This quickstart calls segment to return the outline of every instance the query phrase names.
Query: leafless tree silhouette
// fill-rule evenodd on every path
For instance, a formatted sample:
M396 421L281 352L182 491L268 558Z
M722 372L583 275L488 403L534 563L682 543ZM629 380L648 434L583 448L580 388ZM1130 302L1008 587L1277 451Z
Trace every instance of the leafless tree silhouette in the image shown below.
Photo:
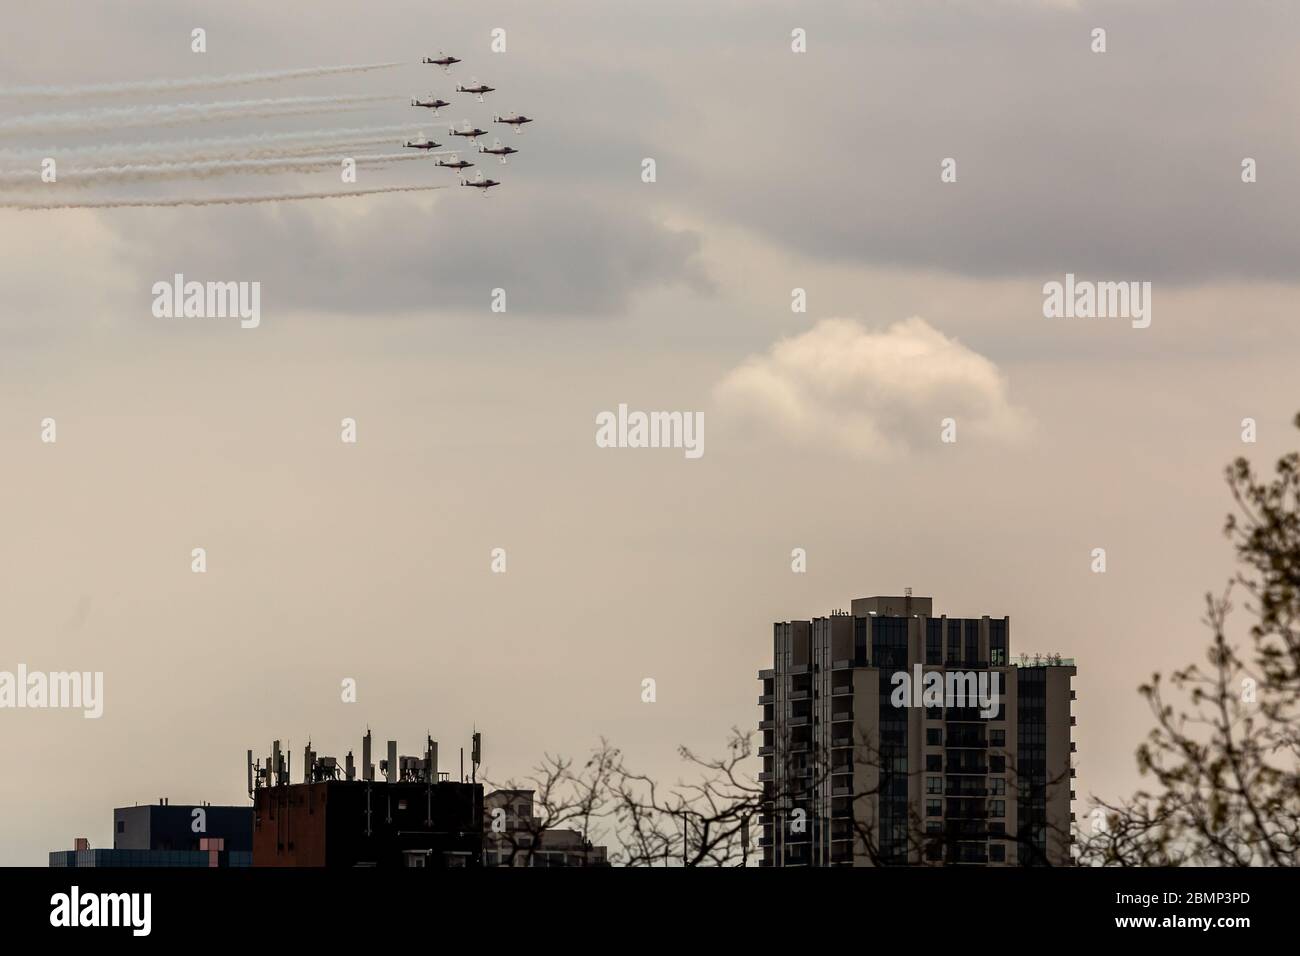
M1272 481L1257 476L1249 462L1239 457L1225 473L1237 510L1228 516L1225 529L1243 567L1218 596L1206 595L1205 623L1212 636L1203 661L1173 672L1167 681L1158 673L1139 689L1149 704L1157 723L1137 752L1138 769L1156 783L1119 802L1098 801L1091 829L1079 836L1081 862L1096 865L1140 866L1149 865L1294 866L1300 853L1300 764L1296 733L1300 687L1300 453L1290 453L1277 463ZM1255 618L1243 649L1227 635L1235 594L1244 594L1244 608Z
M532 866L545 848L547 832L565 829L576 830L586 848L599 841L601 819L608 815L612 794L612 781L621 764L621 754L604 740L579 768L571 757L545 755L529 776L522 781L512 780L498 786L485 781L489 788L520 793L530 792L530 812L510 814L497 821L490 816L484 821L485 835L504 866Z
M903 846L884 849L880 837L880 768L887 765L879 749L859 733L853 750L854 778L868 783L833 790L832 774L844 769L833 764L829 750L810 762L815 769L809 774L787 773L779 775L782 785L759 781L751 770L755 756L753 736L733 727L722 757L703 758L684 746L678 752L693 777L668 784L629 768L619 750L603 739L580 768L569 758L547 756L527 779L504 784L501 789L534 791L534 816L499 834L499 844L509 849L502 863L529 865L549 829L564 827L580 830L586 839L610 843L610 860L614 865L708 867L757 865L759 822L767 810L780 828L823 841L817 863L866 863L877 866L935 864L954 861L957 843L972 836L951 828L930 834L918 805L908 802ZM853 811L846 818L831 820L819 816L813 795L819 793L846 801ZM1025 858L1041 854L1025 833L1007 832L989 837L1010 846L1024 847ZM1014 761L1007 759L1008 800L1017 794ZM851 836L852 842L835 854L825 847L827 841ZM901 775L908 779L925 773L913 768ZM790 772L806 768L787 757ZM1050 784L1069 786L1063 778Z

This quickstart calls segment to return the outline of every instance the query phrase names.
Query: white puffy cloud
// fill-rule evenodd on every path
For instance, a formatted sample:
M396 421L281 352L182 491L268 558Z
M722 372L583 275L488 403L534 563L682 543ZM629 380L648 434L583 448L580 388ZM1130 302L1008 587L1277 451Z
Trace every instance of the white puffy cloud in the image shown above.
M714 392L724 417L743 421L796 444L826 447L862 459L890 460L916 449L939 446L942 419L956 420L958 441L1017 441L1029 431L1029 416L1010 402L1006 379L993 362L940 332L920 317L911 317L875 332L850 319L825 319L801 335L779 341L764 355L751 357L724 377Z

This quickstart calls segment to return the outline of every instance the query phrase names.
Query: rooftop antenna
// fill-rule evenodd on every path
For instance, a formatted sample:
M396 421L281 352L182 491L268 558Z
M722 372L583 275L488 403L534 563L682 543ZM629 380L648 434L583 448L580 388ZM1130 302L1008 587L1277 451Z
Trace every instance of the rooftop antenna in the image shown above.
M481 762L481 733L474 730L472 737L471 766L471 782L476 783L476 772L478 767Z
M426 729L426 767L425 771L426 793L426 815L425 826L431 828L433 824L432 819L432 788L437 779L437 745Z

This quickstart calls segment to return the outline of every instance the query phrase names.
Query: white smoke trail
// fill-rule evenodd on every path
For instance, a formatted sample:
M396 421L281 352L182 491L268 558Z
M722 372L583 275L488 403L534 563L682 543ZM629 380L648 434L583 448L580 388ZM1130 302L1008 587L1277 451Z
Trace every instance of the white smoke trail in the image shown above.
M402 141L392 136L349 139L332 139L327 142L288 142L284 144L202 151L197 153L172 155L144 156L129 155L115 158L120 160L114 165L133 165L149 163L164 163L197 162L224 159L263 159L301 155L340 154L344 150L385 145L398 147Z
M29 86L0 89L0 99L28 98L32 99L83 98L172 92L233 87L304 78L359 73L392 68L402 64L396 62L304 68L222 75L205 75L181 79L162 79L65 86Z
M151 105L105 108L79 113L31 114L0 121L0 136L20 134L35 131L78 131L82 132L144 126L170 126L214 120L292 116L346 109L364 108L366 104L392 98L386 95L342 95L319 97L304 97L166 105Z
M258 196L229 196L223 197L127 200L89 200L82 202L58 203L33 203L0 197L0 208L28 211L40 210L167 207L221 205L236 205L272 202L355 197L378 194L428 191L449 188L445 186L426 185L422 186L395 186L332 192L286 193Z
M305 154L318 154L324 152L334 152L341 148L385 145L402 145L392 137L372 137L352 140L341 140L322 145L302 144L293 151ZM288 153L290 147L274 147L275 152L269 155L284 155ZM251 158L255 158L260 154L256 150L246 153Z
M38 161L46 157L54 157L60 162L85 160L151 162L288 155L294 152L348 145L369 145L410 139L423 133L417 124L257 134L240 136L63 147L29 147L0 149L0 160L20 163Z
M345 158L352 158L357 165L365 166L417 160L422 156L417 153L404 152L346 157L340 154L326 157L298 156L275 159L209 160L196 162L132 165L71 169L58 172L57 186L82 187L111 182L161 181L183 179L207 179L221 176L244 174L273 174L293 172L315 172L332 167L339 167ZM0 185L7 188L20 187L50 188L50 184L43 183L37 170L0 171Z
M197 157L192 161L201 161L211 158L251 159L276 158L295 156L316 157L327 156L336 156L341 159L346 156L359 160L363 158L357 155L357 150L386 146L402 146L402 142L389 138L373 138L336 142L325 145L317 145L303 144L295 148L279 147L249 151L233 157ZM417 153L407 150L402 153L403 157L409 158L430 152ZM434 150L432 155L438 155L441 151Z

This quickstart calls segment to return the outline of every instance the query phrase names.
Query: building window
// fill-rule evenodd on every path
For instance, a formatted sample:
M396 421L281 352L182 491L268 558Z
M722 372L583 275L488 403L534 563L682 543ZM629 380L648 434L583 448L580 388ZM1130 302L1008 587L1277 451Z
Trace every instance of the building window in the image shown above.
M991 790L991 794L998 796L1005 795L1006 789L1006 782L1005 778L997 777L989 778Z
M941 630L942 620L929 620L927 624L926 645L926 664L942 664L942 635Z
M930 720L943 720L943 709L940 705L939 707L925 707L925 719Z
M928 728L926 731L926 738L927 746L942 746L942 728Z
M124 820L118 820L116 826L116 831L119 835L124 833Z
M960 665L961 647L961 620L949 620L947 634L947 665Z
M1005 817L1005 800L997 799L990 801L990 816L994 818L1000 818Z
M1005 862L1005 853L1006 847L1002 844L999 843L990 845L989 850L989 858L990 862Z
M989 760L989 773L1005 773L1005 755L990 755Z
M928 754L926 757L926 770L930 772L942 772L942 754Z
M926 789L927 794L942 794L943 790L943 778L940 776L927 776Z
M1005 729L989 729L989 746L997 748L1005 747L1006 737L1006 733Z
M990 662L993 666L1003 665L1007 664L1007 637L1005 620L990 620L989 628Z
M940 821L926 821L926 830L927 834L938 834L942 832L942 825Z
M926 804L926 817L936 817L942 815L942 801L938 799L927 799Z

